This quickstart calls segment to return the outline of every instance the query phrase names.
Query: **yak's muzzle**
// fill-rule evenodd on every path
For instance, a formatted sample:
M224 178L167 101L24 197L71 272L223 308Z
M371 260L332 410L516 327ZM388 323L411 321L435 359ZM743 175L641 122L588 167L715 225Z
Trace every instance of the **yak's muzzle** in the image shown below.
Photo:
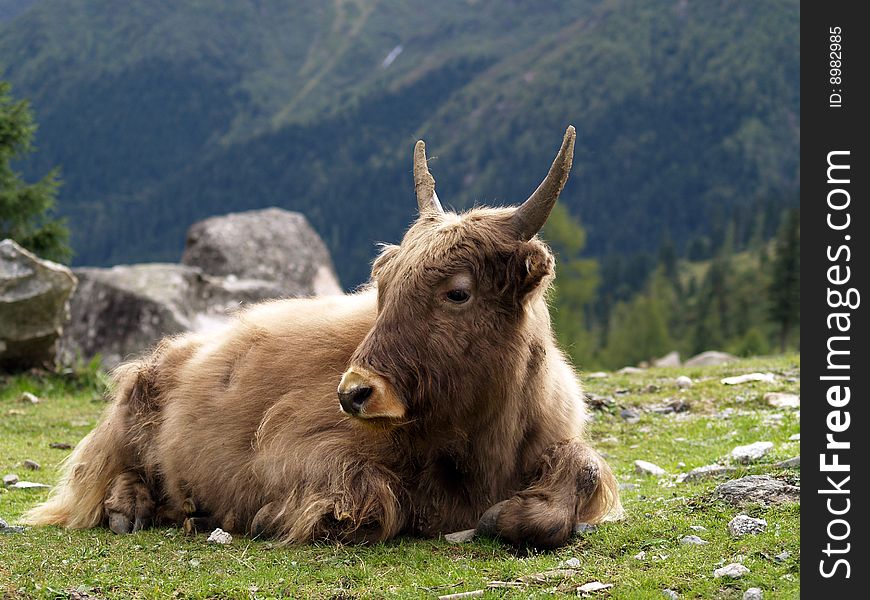
M337 392L341 410L351 416L364 419L390 419L395 420L405 418L406 408L397 396L391 384L383 377L360 367L352 367L342 375Z

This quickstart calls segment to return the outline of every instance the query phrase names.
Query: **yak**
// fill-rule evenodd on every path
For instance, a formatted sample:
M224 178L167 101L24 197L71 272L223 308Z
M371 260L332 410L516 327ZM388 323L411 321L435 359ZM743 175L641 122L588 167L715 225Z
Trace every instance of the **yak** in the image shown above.
M105 525L118 534L156 525L179 525L192 532L217 528L291 544L320 540L369 544L402 535L430 536L470 528L520 547L554 548L566 543L578 522L597 523L621 511L615 478L606 462L583 439L587 412L577 375L554 340L546 294L554 279L554 255L537 236L562 190L572 164L575 130L570 126L547 176L527 200L518 207L477 207L458 214L442 209L421 140L414 148L414 178L419 214L398 245L385 245L373 263L370 282L355 293L330 297L265 301L239 311L224 328L163 339L149 355L116 368L107 413L65 461L63 477L48 499L25 515L29 524L87 528Z

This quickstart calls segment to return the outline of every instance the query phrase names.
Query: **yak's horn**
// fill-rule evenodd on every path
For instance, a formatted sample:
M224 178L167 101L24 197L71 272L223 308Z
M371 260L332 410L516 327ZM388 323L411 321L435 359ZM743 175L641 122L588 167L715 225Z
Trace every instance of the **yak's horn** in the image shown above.
M424 142L420 140L415 144L414 155L414 180L419 212L421 215L427 212L443 213L443 210L435 192L435 181L428 169Z
M519 238L523 240L528 240L538 233L547 219L567 180L572 164L575 135L575 130L574 126L568 126L561 147L546 177L534 192L521 206L517 208L512 218L512 224Z

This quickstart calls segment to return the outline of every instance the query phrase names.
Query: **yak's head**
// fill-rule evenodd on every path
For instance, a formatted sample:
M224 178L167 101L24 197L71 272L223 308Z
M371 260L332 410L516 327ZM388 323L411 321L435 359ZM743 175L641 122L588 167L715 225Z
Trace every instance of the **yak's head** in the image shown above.
M373 264L372 279L377 285L378 314L374 325L355 352L338 388L341 409L350 415L383 425L417 421L447 413L458 419L499 407L478 405L498 402L499 392L525 372L541 368L544 352L541 340L551 334L543 296L554 274L553 253L535 236L545 222L566 181L572 162L575 130L569 126L557 156L545 179L520 207L478 208L459 214L444 211L435 192L435 182L428 170L424 143L418 140L414 153L414 176L419 215L399 245L386 246Z

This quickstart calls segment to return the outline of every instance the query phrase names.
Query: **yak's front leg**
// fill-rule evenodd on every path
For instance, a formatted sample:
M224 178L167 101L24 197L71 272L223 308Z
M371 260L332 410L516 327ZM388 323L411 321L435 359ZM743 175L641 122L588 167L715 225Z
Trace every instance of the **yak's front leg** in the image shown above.
M555 548L566 543L578 522L598 523L610 513L620 510L616 481L608 465L593 449L579 441L569 440L550 447L542 456L536 473L529 487L493 506L480 518L477 528L478 534L495 536L517 546L531 546L544 549Z

